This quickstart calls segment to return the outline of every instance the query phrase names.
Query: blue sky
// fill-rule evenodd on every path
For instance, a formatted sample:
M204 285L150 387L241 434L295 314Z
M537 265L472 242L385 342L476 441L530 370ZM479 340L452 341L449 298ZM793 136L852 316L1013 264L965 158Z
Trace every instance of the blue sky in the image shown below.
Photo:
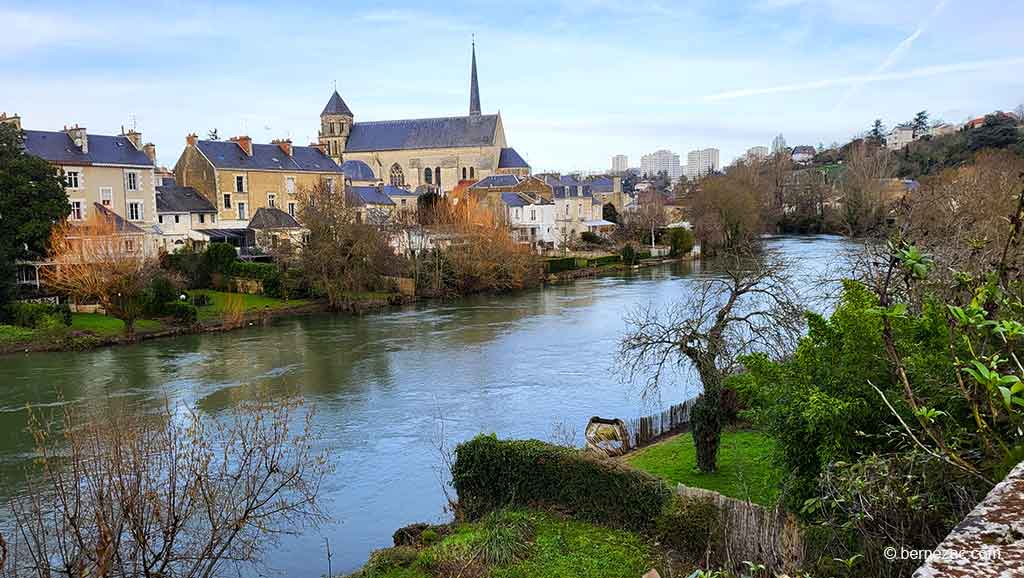
M303 144L315 138L319 114L335 83L359 121L464 114L468 106L470 36L476 34L483 112L501 111L508 139L536 169L570 170L607 168L611 154L626 153L635 167L641 154L665 147L680 153L713 145L721 149L723 163L782 132L790 145L848 140L880 116L890 126L923 109L950 122L1024 103L1024 1L979 0L698 0L684 3L653 0L578 0L318 3L294 7L285 2L12 2L0 0L0 71L0 111L21 113L26 128L56 129L75 121L98 133L114 133L134 118L145 139L157 143L159 161L171 166L183 148L185 134L218 128L222 138L245 132L261 143L286 135Z

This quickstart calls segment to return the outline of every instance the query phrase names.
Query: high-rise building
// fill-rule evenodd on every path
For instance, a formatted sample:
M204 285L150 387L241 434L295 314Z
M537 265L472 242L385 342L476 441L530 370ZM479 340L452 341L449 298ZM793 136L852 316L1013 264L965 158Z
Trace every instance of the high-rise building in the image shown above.
M675 179L679 178L682 174L682 168L679 155L668 150L659 150L641 157L641 174L645 176L652 177L661 172L665 172L670 178Z
M784 136L780 133L773 139L772 144L772 153L786 152L787 148L787 144Z
M763 160L768 157L769 153L769 148L766 146L760 145L749 148L746 153L746 158L749 160L756 160L758 161Z
M619 154L612 157L611 162L611 171L614 173L622 173L626 171L629 167L628 162L628 155Z
M720 153L718 149L714 148L707 148L705 149L690 151L687 156L686 176L690 179L700 178L718 170L720 166L719 159Z

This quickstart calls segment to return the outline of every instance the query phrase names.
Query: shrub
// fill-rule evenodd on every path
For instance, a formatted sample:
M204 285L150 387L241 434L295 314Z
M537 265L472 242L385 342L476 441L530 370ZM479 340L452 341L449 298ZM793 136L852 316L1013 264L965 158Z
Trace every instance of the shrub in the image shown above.
M694 237L692 232L684 228L674 228L669 230L668 237L668 244L671 246L670 255L674 257L688 255L692 252L694 245Z
M705 559L707 553L716 547L719 525L719 511L711 500L696 498L675 496L655 522L655 530L658 537L663 543L674 549L689 561L694 562Z
M207 268L210 273L219 273L223 275L229 274L232 266L237 260L237 251L232 245L225 243L211 243L205 252L204 259Z
M210 286L210 268L206 253L200 253L188 249L173 253L161 255L161 268L181 275L188 288L204 288Z
M72 321L70 307L66 304L57 305L41 302L12 302L6 306L6 318L13 324L21 327L30 328L51 328L61 324L69 327Z
M545 261L546 273L557 273L575 269L577 265L575 257L566 257L564 258L549 259Z
M599 245L607 243L605 239L596 233L589 231L585 231L580 234L581 240L586 243Z
M188 302L176 301L165 304L165 313L173 317L176 322L183 324L192 324L196 322L198 315L196 306Z
M723 421L727 423L735 422L738 418L740 412L742 408L739 395L736 389L729 387L723 387L720 392L719 403L721 410Z
M180 291L180 284L174 279L166 275L159 275L152 280L149 287L145 290L145 312L147 315L158 316L170 314L167 304L177 301Z
M622 261L627 265L632 265L636 264L637 258L636 251L631 243L627 243L622 249L621 254Z
M533 440L498 440L496 436L481 435L456 447L452 476L462 512L471 519L508 506L542 505L568 511L580 519L632 529L647 529L669 503L671 493L665 483L646 473L631 469L616 462L594 458L581 451Z

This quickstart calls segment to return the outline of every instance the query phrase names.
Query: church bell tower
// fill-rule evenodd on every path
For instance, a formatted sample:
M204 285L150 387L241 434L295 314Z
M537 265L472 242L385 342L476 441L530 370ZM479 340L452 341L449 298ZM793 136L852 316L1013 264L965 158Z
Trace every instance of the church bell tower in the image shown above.
M328 156L340 164L354 120L354 115L336 90L335 90L320 116L321 126L319 133L319 143L324 146Z

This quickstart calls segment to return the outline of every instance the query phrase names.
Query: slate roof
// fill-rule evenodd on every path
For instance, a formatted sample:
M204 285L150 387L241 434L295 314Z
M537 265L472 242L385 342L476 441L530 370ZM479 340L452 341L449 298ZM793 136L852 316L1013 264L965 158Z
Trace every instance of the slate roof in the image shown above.
M342 163L341 168L347 178L356 181L372 181L377 179L370 166L364 162L359 160L347 160Z
M249 222L248 228L253 229L271 229L294 228L302 228L297 220L285 211L275 208L264 207L257 210Z
M292 146L292 156L287 156L277 144L252 144L253 156L248 156L237 143L230 141L219 141L199 140L195 146L219 169L258 170L276 170L306 172L329 172L342 173L341 168L317 148L308 146Z
M191 187L184 187L163 185L156 187L156 209L158 213L216 213L217 211L213 204Z
M416 191L415 191L402 187L391 185L383 185L384 192L389 196L418 196L423 193L419 191L419 186Z
M523 159L515 149L510 147L508 148L502 148L500 152L498 168L529 168L529 164Z
M793 155L800 154L807 154L814 155L816 154L816 150L813 146L804 145L798 146L793 148L792 153Z
M571 185L567 184L556 185L552 185L553 194L555 198L580 197L578 196L587 197L593 196L589 185L576 183Z
M338 92L335 90L321 114L321 116L329 114L339 114L353 116L353 114Z
M370 151L489 146L493 146L497 129L498 115L474 115L454 117L364 122L357 122L353 124L345 149L346 152L366 152Z
M395 204L386 193L387 187L379 188L375 186L351 186L350 190L357 200L363 204L388 205L393 205ZM394 189L398 187L390 187Z
M531 204L519 194L512 192L507 192L505 193L501 193L501 199L504 204L510 207L523 207Z
M592 179L589 183L592 192L609 193L613 191L613 182L611 178L603 176Z
M96 201L93 205L96 215L108 224L112 226L117 233L126 234L144 234L145 232L142 228L128 221L107 207ZM76 225L80 230L89 231L94 225L87 223L80 225Z
M75 164L79 165L102 164L126 165L151 168L155 165L143 152L136 148L127 137L87 134L88 153L83 153L66 132L58 131L26 130L23 145L27 153L56 164Z
M519 184L519 179L517 176L508 174L498 174L496 175L491 175L473 184L470 188L476 189L483 188L513 187Z

